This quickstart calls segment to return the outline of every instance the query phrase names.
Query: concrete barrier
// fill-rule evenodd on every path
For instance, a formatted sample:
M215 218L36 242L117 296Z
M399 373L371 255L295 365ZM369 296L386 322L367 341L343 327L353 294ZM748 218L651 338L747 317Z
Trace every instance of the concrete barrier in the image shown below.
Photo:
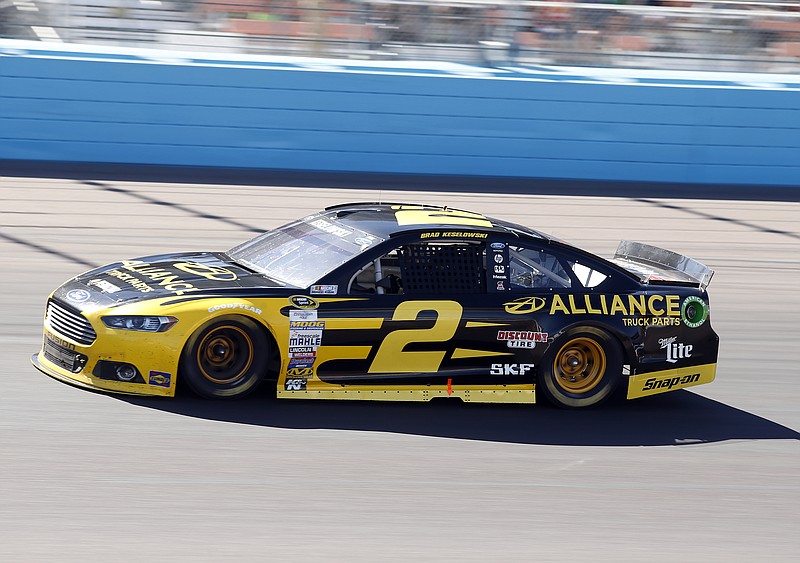
M217 56L140 50L105 50L0 40L0 160L269 169L298 171L479 176L526 178L800 186L800 79L795 76L557 68L483 68L447 63L409 63Z

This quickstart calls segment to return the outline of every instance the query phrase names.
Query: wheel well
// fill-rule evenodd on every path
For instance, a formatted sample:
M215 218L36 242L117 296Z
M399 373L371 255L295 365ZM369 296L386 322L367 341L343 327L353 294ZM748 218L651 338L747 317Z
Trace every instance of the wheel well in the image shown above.
M541 369L537 370L537 388L541 384L543 394L555 405L566 408L584 408L598 405L618 393L625 385L623 371L616 368L625 364L628 350L615 330L605 325L590 322L572 324L556 334L552 343L542 358ZM590 369L583 371L584 367L595 364L584 359L574 365L578 371L571 372L561 364L556 369L555 360L568 343L577 340L585 340L585 335L608 343L600 346L605 366L602 371ZM585 377L586 387L581 387L581 377ZM618 348L614 351L608 347L617 344ZM579 354L575 358L581 358L585 354ZM578 386L572 387L577 380ZM563 374L557 377L558 371Z
M200 332L213 324L227 320L237 320L246 319L254 323L261 332L266 336L271 347L271 354L267 361L267 372L264 380L273 381L277 381L278 376L280 369L280 352L275 337L269 327L262 319L245 315L221 315L212 318L201 324L192 332L184 343L181 350L178 371L178 382L182 379L181 374L184 355L187 349L192 343L193 338Z
M265 376L265 381L277 381L280 372L281 358L280 350L277 341L270 328L261 318L247 317L254 321L259 328L264 332L271 346L271 353L267 365L267 372Z
M555 340L560 338L566 333L577 330L590 329L598 330L611 337L619 344L623 352L623 360L627 363L634 363L637 361L635 352L631 344L630 339L626 337L613 327L599 323L588 321L590 322L577 323L567 326L557 333Z

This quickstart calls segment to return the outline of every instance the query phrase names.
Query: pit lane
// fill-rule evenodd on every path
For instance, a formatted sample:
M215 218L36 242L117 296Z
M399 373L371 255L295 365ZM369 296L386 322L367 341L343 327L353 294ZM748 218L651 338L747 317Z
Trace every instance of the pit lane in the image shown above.
M0 415L0 560L217 561L306 560L317 561L547 561L551 560L668 561L791 561L797 555L800 373L796 359L800 305L800 203L726 200L580 197L145 183L0 177L0 252L3 257L0 334L5 345ZM604 255L612 254L619 239L630 238L662 246L701 260L717 270L710 287L712 322L722 341L716 383L587 412L565 412L542 405L401 404L276 401L267 392L237 403L211 403L187 396L172 400L113 397L73 388L42 375L28 363L40 344L45 298L51 289L87 268L122 258L179 250L223 250L259 232L328 205L356 200L437 203L469 209L532 226Z

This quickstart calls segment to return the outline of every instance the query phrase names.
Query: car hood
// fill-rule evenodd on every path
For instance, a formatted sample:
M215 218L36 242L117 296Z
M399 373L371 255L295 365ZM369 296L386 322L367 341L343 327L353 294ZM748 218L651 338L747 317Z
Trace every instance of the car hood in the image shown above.
M113 306L139 300L176 296L188 296L199 292L228 293L255 288L278 288L283 286L267 277L248 270L232 262L225 254L204 252L172 254L143 257L117 262L83 273L57 289L53 297L80 310L89 310Z

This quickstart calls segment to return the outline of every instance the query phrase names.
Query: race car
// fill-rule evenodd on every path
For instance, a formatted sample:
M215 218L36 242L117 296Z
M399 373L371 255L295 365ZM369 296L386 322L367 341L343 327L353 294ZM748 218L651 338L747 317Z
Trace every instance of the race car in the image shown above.
M448 398L477 402L535 403L538 392L557 407L576 408L596 406L618 392L632 399L703 384L715 380L719 338L711 326L707 288L714 271L685 256L641 243L623 241L609 261L539 231L472 212L438 206L380 203L355 203L333 206L263 234L225 252L181 253L124 260L80 274L54 291L47 300L42 350L31 359L39 370L65 382L105 392L173 397L179 379L202 398L241 398L268 380L277 386L277 397L413 401Z

